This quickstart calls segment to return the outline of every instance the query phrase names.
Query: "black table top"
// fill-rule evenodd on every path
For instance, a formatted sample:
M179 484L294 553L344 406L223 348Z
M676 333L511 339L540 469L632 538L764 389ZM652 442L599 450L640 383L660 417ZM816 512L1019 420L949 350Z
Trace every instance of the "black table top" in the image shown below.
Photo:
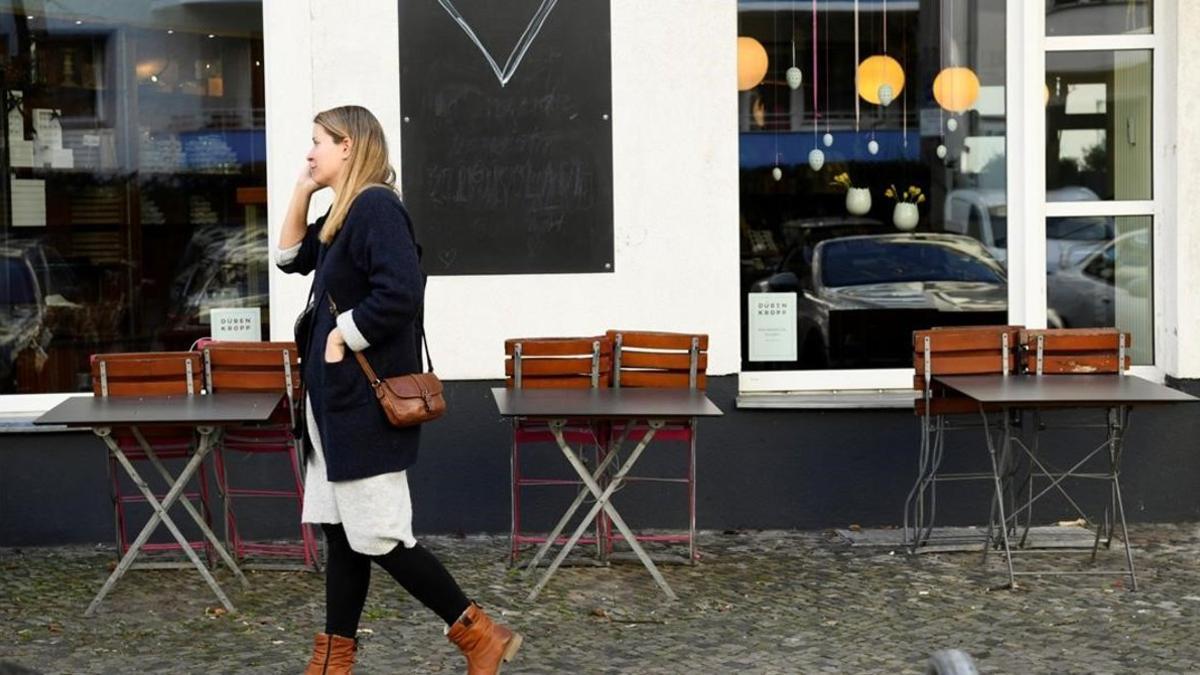
M1131 375L1099 374L1095 375L1032 375L936 376L934 380L981 403L1002 405L1106 407L1110 405L1133 405L1184 402L1200 400L1183 392Z
M263 422L268 420L282 398L283 393L225 393L192 396L132 397L105 397L83 396L69 398L35 420L34 425L64 425L74 427L95 427L170 424L198 425L203 424L217 425L250 422Z
M707 417L723 415L722 411L707 398L704 392L682 389L602 388L592 389L519 389L493 388L492 393L501 415L540 418L633 418L637 419Z

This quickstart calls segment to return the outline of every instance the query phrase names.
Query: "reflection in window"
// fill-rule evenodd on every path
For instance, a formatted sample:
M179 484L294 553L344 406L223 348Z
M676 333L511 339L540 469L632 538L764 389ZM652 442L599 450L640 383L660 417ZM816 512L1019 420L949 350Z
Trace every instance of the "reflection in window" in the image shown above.
M1046 12L1046 34L1050 36L1061 35L1095 35L1151 33L1153 0L1045 0Z
M1152 77L1150 52L1145 50L1115 51L1053 52L1047 54L1047 201L1140 200L1152 199Z
M911 331L938 325L1007 322L1006 260L1007 228L1004 0L925 0L901 2L819 2L814 35L811 3L786 3L739 0L739 36L755 39L767 51L767 68L761 82L739 93L743 369L780 369L911 367ZM749 361L749 293L797 293L796 326L797 362ZM793 89L786 73L793 66L804 73L800 86ZM905 205L886 195L892 187Z
M1153 364L1153 255L1152 218L1148 216L1129 217L1083 218L1052 218L1047 220L1047 257L1048 265L1047 288L1048 324L1053 327L1085 328L1115 326L1133 335L1131 354L1135 365ZM1051 233L1060 237L1051 239Z
M89 390L88 356L96 352L184 349L209 332L209 311L214 307L260 307L266 329L267 247L265 217L265 154L261 3L165 3L142 0L105 4L102 13L88 0L34 3L0 0L1 91L7 106L0 162L6 175L0 194L0 313L0 394Z

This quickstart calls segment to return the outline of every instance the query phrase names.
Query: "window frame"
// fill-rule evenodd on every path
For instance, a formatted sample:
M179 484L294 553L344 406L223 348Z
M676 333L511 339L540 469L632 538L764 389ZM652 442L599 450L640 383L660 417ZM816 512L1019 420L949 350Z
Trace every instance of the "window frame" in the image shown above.
M1170 27L1176 18L1175 0L1153 0L1152 32L1144 34L1068 36L1046 36L1044 3L1008 2L1006 6L1006 105L1006 160L1008 219L1009 322L1033 328L1046 328L1047 313L1045 260L1046 218L1073 216L1148 216L1152 218L1153 274L1154 364L1131 367L1131 373L1160 383L1178 358L1176 341L1172 337L1179 321L1165 300L1177 276L1174 259L1166 253L1178 239L1176 225L1167 219L1175 200L1174 170L1175 112L1167 93L1174 79L1175 39ZM1047 54L1071 51L1126 51L1130 50L1150 51L1152 74L1152 199L1081 202L1050 202L1046 200L1046 130L1043 94ZM911 401L900 390L912 390L911 368L813 371L739 371L739 406L755 407L754 395L763 395L772 407L781 403L767 395L794 394L789 404L798 407L911 406ZM1014 222L1028 223L1025 227L1011 227Z

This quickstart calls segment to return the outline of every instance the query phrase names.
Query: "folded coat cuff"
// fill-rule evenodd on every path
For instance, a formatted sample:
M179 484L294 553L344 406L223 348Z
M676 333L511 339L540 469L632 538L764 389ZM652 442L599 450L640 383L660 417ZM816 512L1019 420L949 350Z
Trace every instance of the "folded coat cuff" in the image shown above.
M340 330L347 345L352 351L359 352L369 348L370 344L362 334L353 319L353 310L340 313L337 318L337 325Z
M295 260L299 253L302 243L301 242L285 249L278 249L276 252L275 261L278 266L284 266L289 264Z

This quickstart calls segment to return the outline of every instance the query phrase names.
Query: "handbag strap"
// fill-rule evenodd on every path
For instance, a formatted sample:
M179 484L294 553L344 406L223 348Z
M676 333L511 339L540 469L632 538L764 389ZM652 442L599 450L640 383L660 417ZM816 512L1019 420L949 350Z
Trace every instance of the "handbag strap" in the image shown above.
M374 388L381 384L381 379L377 375L362 352L351 350L353 352L364 373ZM330 292L326 292L326 296L329 302L330 313L334 316L335 320L339 313L335 302ZM429 372L433 372L431 360L429 362ZM424 331L422 326L421 333L424 341ZM426 355L428 360L428 349L426 345Z

